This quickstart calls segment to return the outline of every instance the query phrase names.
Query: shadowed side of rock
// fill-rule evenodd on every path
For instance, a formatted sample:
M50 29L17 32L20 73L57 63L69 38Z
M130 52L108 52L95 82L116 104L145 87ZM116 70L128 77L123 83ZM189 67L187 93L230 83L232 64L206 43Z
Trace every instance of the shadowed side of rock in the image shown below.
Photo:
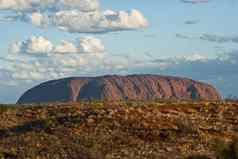
M57 80L48 82L41 84L38 86L25 92L23 96L22 95L18 101L18 103L34 103L49 102L56 101L65 102L69 100L70 98L71 91L70 90L70 86L67 79L63 79L61 80Z

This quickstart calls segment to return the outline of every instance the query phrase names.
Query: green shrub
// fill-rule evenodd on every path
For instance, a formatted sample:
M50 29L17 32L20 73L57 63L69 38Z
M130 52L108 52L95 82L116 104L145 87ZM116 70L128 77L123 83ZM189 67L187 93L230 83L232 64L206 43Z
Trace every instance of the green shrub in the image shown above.
M216 140L214 144L214 148L216 155L218 159L238 159L238 140L236 139L231 142L232 143L227 143L221 140Z
M182 117L183 118L179 118L176 122L176 126L177 125L179 130L183 133L194 134L198 133L199 129L198 129L197 125L196 125L190 120L188 118Z
M193 155L186 158L187 159L210 159L210 158L204 155Z
M17 158L15 154L3 151L0 150L0 159L16 159Z
M2 153L4 152L0 152L0 159L4 159L5 157L6 156Z

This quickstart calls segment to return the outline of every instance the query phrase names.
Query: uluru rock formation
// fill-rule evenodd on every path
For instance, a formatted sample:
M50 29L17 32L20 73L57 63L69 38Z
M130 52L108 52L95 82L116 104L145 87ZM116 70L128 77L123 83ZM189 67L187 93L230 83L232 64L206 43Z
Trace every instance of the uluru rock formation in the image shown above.
M197 100L220 100L221 97L217 90L211 85L199 82L189 79L185 78L165 76L155 75L134 75L124 76L110 75L112 76L88 77L75 77L56 80L50 81L39 85L29 90L21 96L17 103L19 104L32 103L59 102L75 102L81 100L99 99L102 100L104 99L109 100L130 100L134 99L143 100L166 99L174 99Z

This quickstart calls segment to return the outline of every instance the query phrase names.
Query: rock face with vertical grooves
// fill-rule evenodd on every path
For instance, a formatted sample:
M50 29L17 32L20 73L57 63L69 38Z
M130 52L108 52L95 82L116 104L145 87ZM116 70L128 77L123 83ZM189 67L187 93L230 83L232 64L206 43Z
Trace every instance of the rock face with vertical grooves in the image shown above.
M75 77L56 80L47 82L39 85L29 90L21 96L17 103L19 104L32 103L59 102L76 102L80 100L89 100L94 99L105 100L130 100L134 99L143 100L166 99L174 99L197 100L220 100L221 97L217 90L211 85L195 81L190 79L184 78L166 76L154 75L137 75L121 76L114 75L110 76L90 77Z

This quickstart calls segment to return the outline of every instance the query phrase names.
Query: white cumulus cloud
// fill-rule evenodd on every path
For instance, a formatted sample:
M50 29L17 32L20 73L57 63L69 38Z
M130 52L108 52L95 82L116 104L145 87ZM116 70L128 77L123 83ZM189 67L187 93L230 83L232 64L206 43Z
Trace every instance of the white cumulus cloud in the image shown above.
M3 10L11 10L22 11L29 10L31 7L30 1L26 0L0 0L0 9Z
M99 53L104 52L105 48L101 41L101 40L98 39L90 36L89 37L85 37L81 39L80 39L78 44L79 46L79 50L80 52L93 53Z
M76 53L78 52L78 48L71 42L66 40L62 40L60 44L56 46L55 47L53 52L62 54L69 53Z
M0 0L0 9L3 10L20 11L24 12L39 11L49 11L49 12L65 9L77 9L83 11L91 11L95 10L99 8L99 4L98 0Z
M44 37L41 36L37 37L33 36L26 40L27 41L19 42L19 41L12 44L11 45L9 49L12 53L19 53L36 54L46 54L51 52L53 48L53 44L49 40Z
M60 44L53 45L55 44L46 38L41 36L37 37L38 36L33 36L28 39L24 41L18 41L11 44L9 48L9 52L17 54L30 54L34 55L51 54L85 54L90 53L95 54L104 52L105 48L101 40L90 36L81 38L74 41L64 40L62 40Z
M37 26L44 27L48 25L49 21L48 16L46 16L38 12L35 12L31 14L28 18L29 21L33 24Z
M65 7L72 8L77 8L82 11L88 12L89 11L97 10L99 8L99 4L98 0L63 0L62 2Z
M101 28L98 28L97 25L101 18L101 16L100 12L97 11L93 12L83 12L76 10L66 10L64 11L60 11L51 16L51 25L55 26L62 30L70 32L83 32L81 33L88 32L102 32Z
M41 17L39 12L35 17L40 20L36 21L39 23L34 22L34 19L32 19L32 24L36 24L37 25L42 24L42 27L43 26L48 23L51 25L56 27L64 31L70 32L73 33L101 33L114 31L129 30L139 29L147 27L149 24L148 22L139 10L132 9L134 10L128 11L117 11L107 10L103 13L99 11L89 12L84 12L76 10L65 10L57 12L49 17L41 15ZM35 16L30 16L33 17Z
M18 12L14 15L10 14L0 18L1 21L18 21L30 23L39 27L53 26L61 30L66 31L72 33L105 33L114 31L133 30L141 29L147 27L149 24L147 20L140 11L136 9L132 9L131 11L118 11L108 10L102 11L99 6L100 6L98 0L0 0L0 10L13 10Z
M103 28L108 28L112 30L131 29L141 28L146 27L148 26L148 22L144 17L140 11L135 9L132 9L131 12L122 11L118 11L108 10L104 11L103 15L103 19L104 20L100 21L100 26Z

